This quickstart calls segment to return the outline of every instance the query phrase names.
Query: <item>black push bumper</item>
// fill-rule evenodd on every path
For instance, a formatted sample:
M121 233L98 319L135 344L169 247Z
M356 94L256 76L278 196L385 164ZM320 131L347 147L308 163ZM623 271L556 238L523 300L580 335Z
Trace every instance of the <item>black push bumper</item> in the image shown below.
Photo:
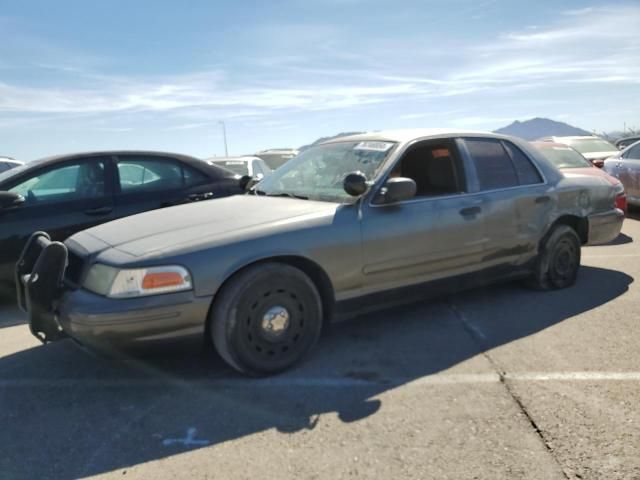
M68 252L66 247L63 243L52 241L46 232L36 232L30 238L24 248L15 268L15 279L18 304L21 309L28 313L30 329L33 334L44 343L62 339L66 336L58 320L58 303L64 290L63 280L68 261Z

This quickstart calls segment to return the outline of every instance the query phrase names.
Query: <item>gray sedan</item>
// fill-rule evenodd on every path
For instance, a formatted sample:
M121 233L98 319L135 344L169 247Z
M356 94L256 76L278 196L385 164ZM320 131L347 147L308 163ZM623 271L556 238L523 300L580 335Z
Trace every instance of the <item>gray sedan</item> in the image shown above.
M383 306L504 279L525 278L534 289L556 289L573 285L579 270L581 245L608 242L619 234L624 214L614 206L615 192L609 181L595 177L563 175L525 141L487 133L444 130L408 130L372 133L340 138L307 149L244 195L145 213L82 231L63 243L50 242L45 232L34 234L16 268L20 304L29 312L32 332L44 342L71 336L82 343L95 345L136 344L193 336L209 339L227 362L241 372L253 375L273 374L297 363L312 349L327 321Z
M603 167L606 172L620 180L624 186L626 193L628 203L635 206L640 206L640 141L631 145L624 150L606 160Z

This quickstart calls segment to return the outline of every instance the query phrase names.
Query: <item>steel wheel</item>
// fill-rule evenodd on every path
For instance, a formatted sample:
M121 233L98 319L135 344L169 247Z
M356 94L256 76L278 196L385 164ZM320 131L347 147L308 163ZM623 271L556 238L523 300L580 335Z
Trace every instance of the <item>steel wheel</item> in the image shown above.
M547 237L542 247L541 252L536 262L530 284L533 288L544 290L565 288L575 283L580 265L581 251L581 242L577 234L571 227L564 225L557 225Z
M234 277L224 288L214 305L211 331L216 349L229 364L244 373L261 375L278 372L290 367L302 359L316 343L320 333L322 321L321 301L315 285L303 272L289 265L270 263L252 267Z

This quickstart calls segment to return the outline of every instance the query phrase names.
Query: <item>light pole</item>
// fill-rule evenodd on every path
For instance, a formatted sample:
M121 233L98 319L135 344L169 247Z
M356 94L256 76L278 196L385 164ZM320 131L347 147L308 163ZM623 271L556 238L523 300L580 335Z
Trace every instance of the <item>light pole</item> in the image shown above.
M226 127L224 121L219 121L222 127L223 136L224 140L225 152L225 156L228 157L228 148L227 144Z

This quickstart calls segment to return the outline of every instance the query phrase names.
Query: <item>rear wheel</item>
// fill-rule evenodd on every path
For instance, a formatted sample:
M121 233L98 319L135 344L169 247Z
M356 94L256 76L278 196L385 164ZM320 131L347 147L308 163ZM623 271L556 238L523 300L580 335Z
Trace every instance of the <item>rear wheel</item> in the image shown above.
M571 227L564 225L557 225L549 234L543 244L529 285L540 290L546 290L566 288L575 283L580 265L581 251L581 242L576 232Z
M266 375L282 371L299 362L312 348L318 340L322 325L322 306L320 296L313 282L300 270L289 265L277 263L265 263L250 267L234 276L224 285L214 303L210 317L212 339L217 351L225 361L240 372L251 375Z

